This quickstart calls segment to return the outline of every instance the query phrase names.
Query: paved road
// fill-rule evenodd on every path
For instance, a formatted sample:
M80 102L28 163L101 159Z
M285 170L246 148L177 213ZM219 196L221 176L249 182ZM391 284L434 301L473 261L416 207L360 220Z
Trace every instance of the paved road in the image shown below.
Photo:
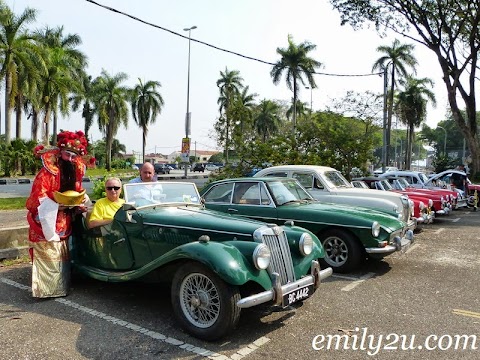
M0 184L0 198L5 198L26 197L30 194L32 183L9 183L7 184ZM206 178L203 176L208 176L210 172L206 171L203 173L198 173L188 172L187 179L181 179L184 175L184 170L172 170L170 174L159 174L158 176L159 180L174 179L180 181L191 181L195 183L200 188L208 181L208 177ZM93 182L83 182L83 186L89 194L93 186Z
M173 317L168 286L135 283L115 284L86 279L74 279L69 297L53 300L34 300L29 292L30 268L28 264L0 268L0 347L3 359L198 359L206 357L213 359L324 359L436 359L480 359L480 284L478 276L480 272L480 212L456 211L452 215L427 226L416 237L416 242L406 254L395 254L382 261L367 262L360 272L331 277L308 301L283 311L272 311L268 306L243 310L239 326L234 333L221 341L209 343L197 340L180 330ZM349 341L350 349L326 349L321 336L344 335L343 341ZM476 335L476 349L472 351L470 342L467 350L454 350L456 335ZM324 345L323 349L313 350L312 341L319 348ZM351 349L356 338L356 350Z

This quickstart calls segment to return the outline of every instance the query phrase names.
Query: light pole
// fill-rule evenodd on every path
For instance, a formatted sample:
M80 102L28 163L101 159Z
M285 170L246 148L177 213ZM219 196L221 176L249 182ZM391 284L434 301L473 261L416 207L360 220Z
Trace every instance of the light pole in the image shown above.
M191 30L198 28L196 27L198 26L193 26L191 27L182 29L185 31L188 31L188 61L187 84L187 106L185 122L186 140L189 141L188 138L190 134L191 118L190 112L189 109L189 101L190 79L190 60L191 38ZM184 174L186 178L187 176L187 166L189 162L189 145L188 143L188 148L187 157L185 165L185 170Z
M437 125L437 128L441 128L445 133L444 144L444 156L446 156L446 150L447 136L447 132L445 128L441 126Z
M308 90L309 88L310 90L310 111L312 114L312 105L313 107L312 103L313 105L312 100L312 94L313 88L307 86L307 87L304 88Z

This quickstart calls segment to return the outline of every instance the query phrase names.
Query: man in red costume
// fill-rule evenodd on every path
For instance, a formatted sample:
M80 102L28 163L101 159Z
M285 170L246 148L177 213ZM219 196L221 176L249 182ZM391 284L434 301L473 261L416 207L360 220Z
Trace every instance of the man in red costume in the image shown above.
M26 203L28 211L27 218L29 225L30 254L32 261L32 295L39 298L65 296L68 292L70 279L70 269L68 245L68 239L72 230L72 220L74 213L87 210L84 205L73 207L57 204L54 199L54 193L70 190L82 192L82 179L85 173L85 158L87 154L87 139L82 131L73 132L67 131L61 131L57 137L57 147L46 148L42 145L37 146L34 151L36 156L41 158L43 166L35 178L30 195ZM83 203L89 199L86 194Z

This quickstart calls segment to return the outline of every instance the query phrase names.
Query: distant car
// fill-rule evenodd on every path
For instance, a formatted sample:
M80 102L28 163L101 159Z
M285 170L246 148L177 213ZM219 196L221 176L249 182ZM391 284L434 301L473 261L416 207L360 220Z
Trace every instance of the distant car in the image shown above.
M398 168L396 167L386 167L385 169L385 173L393 171L398 171ZM381 168L377 168L379 169L376 169L373 173L377 175L383 173L383 169Z
M131 166L131 169L134 170L139 170L139 167L138 166L134 164L134 165Z
M170 169L166 164L160 163L156 163L158 164L154 164L154 169L156 174L170 174Z
M171 298L173 314L182 327L192 335L204 340L215 340L224 336L234 329L239 320L242 309L264 304L284 308L296 302L307 301L320 286L323 280L332 274L332 268L320 269L318 260L324 257L324 250L318 239L312 232L289 223L280 225L239 218L205 209L194 183L164 181L160 183L124 184L125 204L117 211L111 224L91 229L86 229L84 217L80 215L75 221L72 242L76 251L72 254L73 266L78 272L97 280L109 282L154 281L171 283L170 292L162 294L163 298ZM251 312L249 318L256 315Z
M252 168L244 174L247 177L252 177L261 170L264 168L261 167L254 167Z
M215 171L219 169L219 167L217 165L213 164L206 164L205 166L205 170L211 171Z
M194 165L193 172L202 172L202 174L205 170L204 165L200 163L197 163Z
M289 178L274 178L270 177L260 178L247 178L225 179L208 184L201 192L206 208L230 214L278 224L284 224L290 222L307 229L317 235L323 245L326 255L321 261L323 265L332 267L334 271L345 272L356 270L366 257L380 259L397 251L405 250L413 240L413 231L409 230L406 224L396 217L372 209L356 206L327 203L315 200L297 180Z

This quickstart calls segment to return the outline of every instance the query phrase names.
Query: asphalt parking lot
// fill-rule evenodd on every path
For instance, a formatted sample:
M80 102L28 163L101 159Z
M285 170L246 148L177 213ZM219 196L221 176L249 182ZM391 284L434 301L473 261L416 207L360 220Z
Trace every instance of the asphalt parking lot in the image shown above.
M368 359L480 359L480 353L480 232L480 213L469 210L457 210L447 217L437 219L436 223L424 226L416 236L415 242L406 253L393 255L382 261L367 261L360 272L332 276L309 300L282 311L274 311L267 306L243 310L239 325L235 332L218 342L202 342L188 335L179 328L173 317L168 286L136 283L124 284L105 283L88 279L73 279L71 294L64 298L44 300L32 299L30 292L30 264L0 267L0 347L3 359L236 359Z

